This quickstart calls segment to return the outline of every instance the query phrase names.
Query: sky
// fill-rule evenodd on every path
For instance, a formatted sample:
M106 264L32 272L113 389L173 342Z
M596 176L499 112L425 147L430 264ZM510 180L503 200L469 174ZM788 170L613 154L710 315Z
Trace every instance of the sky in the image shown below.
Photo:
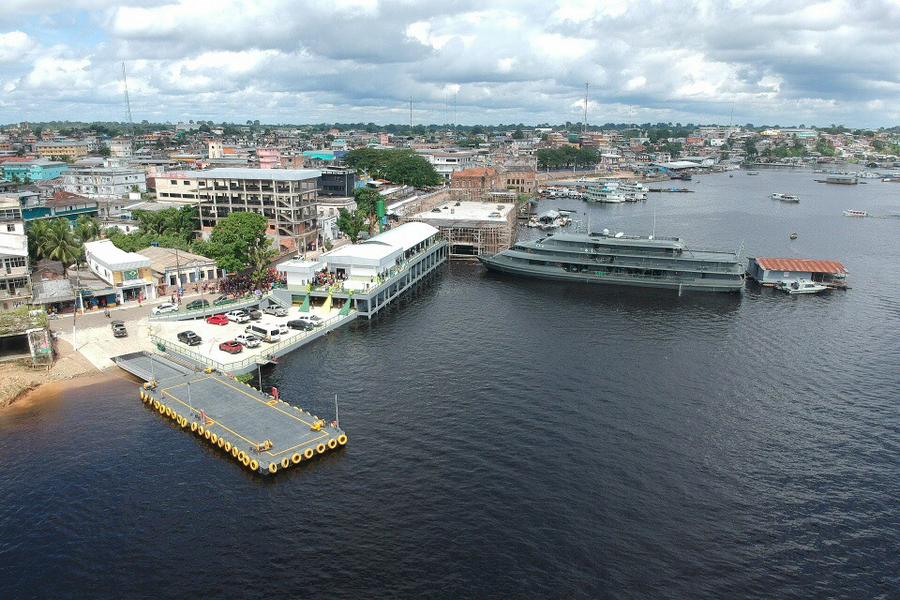
M414 123L523 124L581 122L584 108L585 83L589 83L588 123L645 122L792 124L888 127L900 124L900 0L810 1L774 0L656 0L638 3L618 0L177 0L153 2L137 0L3 0L0 21L0 122L63 120L126 121L122 68L125 63L133 118L152 122L200 120L277 123L361 122L409 123L411 98Z

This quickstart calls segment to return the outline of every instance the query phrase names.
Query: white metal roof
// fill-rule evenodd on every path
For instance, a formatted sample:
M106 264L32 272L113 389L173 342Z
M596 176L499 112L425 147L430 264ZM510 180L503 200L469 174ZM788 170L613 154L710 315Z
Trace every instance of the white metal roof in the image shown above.
M407 250L426 240L432 236L438 233L438 229L425 223L417 222L406 223L375 236L360 245L370 245L378 243L398 247Z
M337 258L362 258L378 260L387 257L401 249L400 247L384 243L373 242L374 238L363 243L342 246L324 255L327 261Z
M23 257L28 255L27 242L27 235L19 233L11 233L2 232L0 235L0 256L16 256Z
M201 171L190 172L190 177L200 179L235 179L258 180L291 181L314 179L321 176L321 171L312 169L267 169L245 168L229 168L217 168Z
M109 240L97 240L99 241L88 242L84 244L86 255L90 255L96 260L111 270L118 270L133 269L143 267L149 267L151 263L150 259L140 254L131 252L126 252L118 248Z

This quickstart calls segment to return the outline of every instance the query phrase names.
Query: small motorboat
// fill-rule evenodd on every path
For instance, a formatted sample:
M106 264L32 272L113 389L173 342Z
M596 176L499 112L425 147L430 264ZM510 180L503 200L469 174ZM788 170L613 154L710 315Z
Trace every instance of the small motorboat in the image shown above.
M800 279L791 282L781 281L776 285L776 289L787 293L791 295L800 294L813 294L821 292L828 289L828 287L819 283L804 279Z
M791 240L795 240L799 237L797 233L796 232L792 232L789 237Z
M791 203L799 203L799 197L795 195L791 194L779 193L774 193L769 196L773 199Z
M854 217L865 217L869 216L866 211L858 210L848 209L843 211L843 216Z

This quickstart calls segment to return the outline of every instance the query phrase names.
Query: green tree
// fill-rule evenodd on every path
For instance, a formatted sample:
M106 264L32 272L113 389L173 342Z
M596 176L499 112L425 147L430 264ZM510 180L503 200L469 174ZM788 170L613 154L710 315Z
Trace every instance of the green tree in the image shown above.
M206 255L215 260L218 267L230 272L241 272L252 269L255 275L268 266L269 261L276 255L271 246L271 241L266 235L268 224L267 219L258 213L239 212L230 215L215 228L209 240L200 247Z
M76 239L67 220L62 218L49 220L45 230L41 233L42 237L37 241L39 256L60 262L65 275L69 266L78 261L82 254L83 247Z
M408 150L388 150L364 148L350 151L345 158L345 162L359 172L364 172L375 178L386 179L394 183L420 187L436 186L443 184L443 179L426 159Z
M111 151L109 147L105 145L100 147L99 154L104 157L109 157L111 153Z
M369 225L366 222L365 214L360 210L348 211L342 208L339 212L337 223L338 229L343 233L349 237L352 242L357 242L359 238L360 233L369 229Z
M80 215L74 226L74 234L76 239L82 244L89 241L92 241L100 237L101 231L101 226L99 221L95 218L85 215Z
M524 139L524 134L522 130L517 128L513 133L512 135L512 139L519 140Z

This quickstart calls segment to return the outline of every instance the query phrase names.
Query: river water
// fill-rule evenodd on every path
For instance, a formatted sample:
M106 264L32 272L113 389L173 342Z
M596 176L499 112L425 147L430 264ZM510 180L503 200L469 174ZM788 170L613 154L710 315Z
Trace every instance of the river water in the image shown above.
M261 480L143 407L134 382L119 374L92 385L47 390L39 400L0 412L0 598L223 598L334 597L897 598L900 578L900 219L841 217L847 207L882 215L900 211L900 185L877 182L851 187L818 185L812 172L763 171L759 176L712 174L687 184L693 194L653 194L641 205L592 206L592 227L645 234L680 235L693 246L738 250L747 255L836 259L848 266L852 289L799 298L750 287L742 294L702 295L560 284L488 274L478 265L454 264L371 322L358 322L295 353L262 375L287 398L327 417L338 393L342 424L351 438L345 450L273 478ZM788 205L767 198L774 191L798 193L801 204ZM544 206L586 209L581 202L547 201Z

